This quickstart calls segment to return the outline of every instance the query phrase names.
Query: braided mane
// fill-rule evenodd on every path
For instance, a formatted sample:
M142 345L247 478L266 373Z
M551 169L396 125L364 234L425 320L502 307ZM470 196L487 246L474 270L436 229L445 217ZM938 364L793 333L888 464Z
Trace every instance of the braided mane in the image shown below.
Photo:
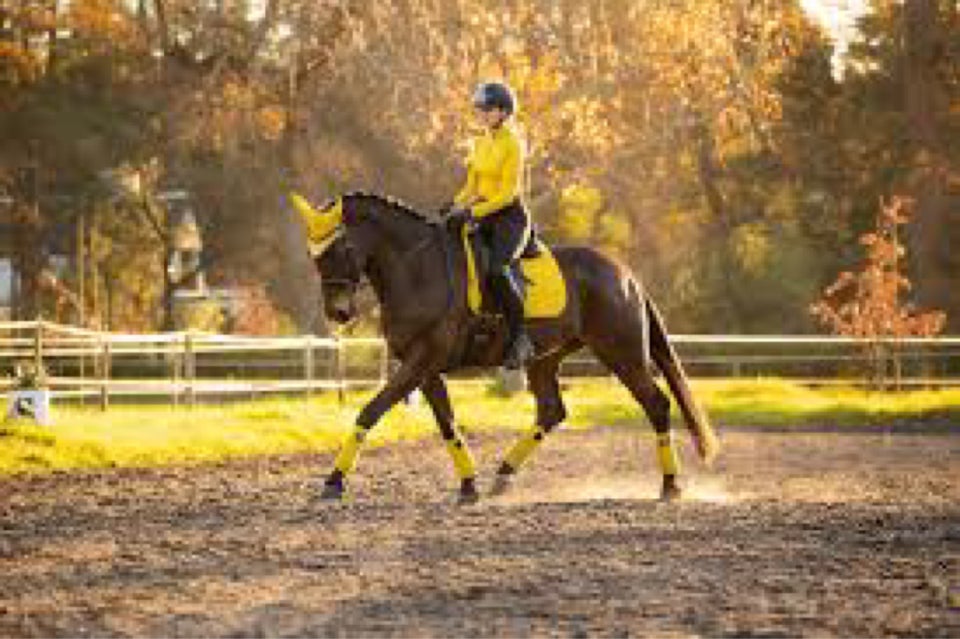
M353 191L342 196L343 199L364 200L370 200L385 205L390 210L394 212L406 215L422 222L430 223L431 219L418 211L411 206L393 197L362 191Z

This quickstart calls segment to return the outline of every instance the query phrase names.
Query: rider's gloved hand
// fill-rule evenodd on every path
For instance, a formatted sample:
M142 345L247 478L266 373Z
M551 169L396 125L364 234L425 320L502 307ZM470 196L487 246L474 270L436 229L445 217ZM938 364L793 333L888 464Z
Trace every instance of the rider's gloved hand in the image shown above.
M446 219L447 226L450 228L459 228L465 224L470 223L473 219L470 209L465 207L453 207L448 213Z

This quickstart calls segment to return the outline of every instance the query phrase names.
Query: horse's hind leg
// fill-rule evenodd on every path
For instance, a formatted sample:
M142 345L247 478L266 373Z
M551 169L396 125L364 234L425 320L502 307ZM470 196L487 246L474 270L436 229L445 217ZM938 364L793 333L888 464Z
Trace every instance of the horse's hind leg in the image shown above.
M529 386L536 399L536 425L507 451L497 472L497 476L491 492L495 495L502 494L509 488L512 477L531 456L550 432L566 418L567 413L560 394L560 388L557 376L560 364L564 357L580 346L572 344L542 359L534 361L527 369Z
M677 482L680 466L670 423L670 401L666 394L660 389L650 372L638 358L632 358L626 353L613 351L613 349L593 347L594 352L601 361L613 371L621 382L628 388L635 399L641 404L651 423L656 435L658 460L663 477L661 495L661 500L670 501L678 498L682 495Z
M459 433L455 423L453 412L445 382L440 375L434 375L427 378L421 385L421 389L431 408L448 450L452 458L455 470L461 482L459 500L461 504L475 503L479 497L476 486L476 474L474 461L465 441Z

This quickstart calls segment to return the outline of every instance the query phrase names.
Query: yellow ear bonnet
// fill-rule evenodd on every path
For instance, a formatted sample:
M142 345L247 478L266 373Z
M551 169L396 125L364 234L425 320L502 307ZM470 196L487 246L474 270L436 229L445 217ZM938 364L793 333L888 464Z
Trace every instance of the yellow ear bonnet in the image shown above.
M330 245L337 236L343 219L342 199L338 198L331 206L322 210L317 210L302 196L296 193L291 193L289 197L292 206L300 215L306 224L308 242L312 254L317 255Z

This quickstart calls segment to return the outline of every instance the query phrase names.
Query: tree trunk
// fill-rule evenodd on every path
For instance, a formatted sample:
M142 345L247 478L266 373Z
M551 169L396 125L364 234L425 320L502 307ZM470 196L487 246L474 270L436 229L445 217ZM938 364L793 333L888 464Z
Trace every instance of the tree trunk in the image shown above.
M713 263L713 267L720 271L717 275L722 282L728 316L715 318L718 322L724 324L726 330L733 332L736 328L735 323L746 317L747 313L737 294L737 283L733 280L737 269L731 253L730 240L734 229L729 210L719 184L721 169L717 161L713 133L708 124L698 115L699 122L694 126L697 148L697 165L699 181L710 212L710 229L707 236L717 258Z
M35 142L31 144L27 166L21 169L19 189L20 193L19 204L15 211L14 230L16 238L14 244L14 254L15 270L19 277L18 295L14 305L14 318L27 320L35 319L41 310L39 291L39 277L43 267L43 259L39 191L40 170L37 146Z
M164 284L162 298L162 307L161 330L165 332L169 332L175 330L174 311L174 301L175 285L169 274L169 257L164 257L163 263L164 265L163 272ZM169 256L169 253L164 254Z
M948 331L960 330L960 296L954 295L954 284L960 273L960 261L951 249L954 240L960 240L960 233L949 223L950 199L947 192L946 183L949 164L944 152L940 118L950 106L938 73L944 62L939 58L948 50L945 40L947 29L937 0L906 0L903 17L905 115L913 153L911 185L916 208L909 230L909 239L917 301L921 307L944 310L948 316Z

